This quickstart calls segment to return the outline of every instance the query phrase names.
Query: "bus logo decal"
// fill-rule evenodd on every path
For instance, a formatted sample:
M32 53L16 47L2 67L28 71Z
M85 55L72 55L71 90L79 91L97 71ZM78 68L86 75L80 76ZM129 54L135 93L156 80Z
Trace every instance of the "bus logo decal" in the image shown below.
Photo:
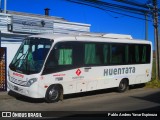
M80 68L79 70L78 68L76 72L77 76L80 76L81 72Z
M55 74L52 76L58 76L56 77L61 76L65 76L65 74Z
M17 73L13 72L13 75L16 76L23 78L24 78L24 75Z

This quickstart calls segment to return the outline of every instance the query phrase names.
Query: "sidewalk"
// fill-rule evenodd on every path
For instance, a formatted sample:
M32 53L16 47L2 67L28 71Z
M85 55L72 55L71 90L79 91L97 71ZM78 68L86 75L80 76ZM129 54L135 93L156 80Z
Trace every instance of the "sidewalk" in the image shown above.
M0 99L12 99L13 97L7 93L9 92L7 91L0 91Z

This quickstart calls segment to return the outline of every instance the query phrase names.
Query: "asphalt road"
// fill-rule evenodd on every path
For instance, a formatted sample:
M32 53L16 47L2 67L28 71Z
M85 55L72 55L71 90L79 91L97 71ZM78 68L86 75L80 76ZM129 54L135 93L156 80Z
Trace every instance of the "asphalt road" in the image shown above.
M47 103L42 99L33 99L15 94L13 93L9 93L9 97L0 98L0 111L52 111L60 111L61 114L65 114L73 116L80 112L84 113L94 112L92 113L98 112L115 111L119 111L123 112L128 111L159 111L160 113L160 89L139 88L133 88L124 93L117 93L114 89L110 89L98 91L84 93L78 94L66 95L64 96L64 100L56 103ZM73 111L71 112L65 112L67 111ZM74 110L74 114L72 113Z

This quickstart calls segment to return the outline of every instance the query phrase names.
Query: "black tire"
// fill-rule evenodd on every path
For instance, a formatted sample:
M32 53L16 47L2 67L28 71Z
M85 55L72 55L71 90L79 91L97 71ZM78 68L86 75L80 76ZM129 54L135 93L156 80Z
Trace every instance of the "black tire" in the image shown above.
M60 87L57 85L52 85L47 89L45 97L46 102L50 103L57 102L60 100L61 92Z
M119 93L124 92L127 90L128 90L129 85L128 87L128 81L126 79L122 79L120 83L118 89L117 87L118 92L121 92Z

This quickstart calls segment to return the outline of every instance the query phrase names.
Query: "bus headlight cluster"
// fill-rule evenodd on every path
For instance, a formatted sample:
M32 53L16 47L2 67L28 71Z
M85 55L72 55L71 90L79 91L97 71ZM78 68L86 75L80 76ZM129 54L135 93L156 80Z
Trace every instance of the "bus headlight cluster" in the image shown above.
M37 81L37 78L33 78L31 79L27 82L26 87L30 87L31 85Z

